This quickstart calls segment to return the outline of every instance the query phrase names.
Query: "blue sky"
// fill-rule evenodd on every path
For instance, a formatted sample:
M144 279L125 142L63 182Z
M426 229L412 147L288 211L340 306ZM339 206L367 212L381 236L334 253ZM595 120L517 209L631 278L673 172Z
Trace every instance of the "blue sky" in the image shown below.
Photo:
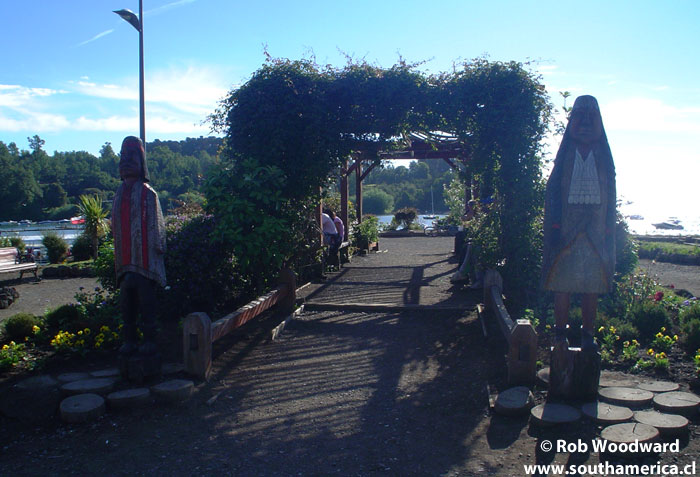
M432 73L450 70L455 61L486 55L492 60L534 61L531 68L540 73L555 104L562 105L558 91L569 90L573 96L590 93L598 98L617 169L619 194L643 210L668 215L699 214L700 138L700 2L692 0L658 1L442 1L428 2L384 0L346 2L332 1L144 0L147 139L181 139L209 134L209 127L202 122L228 90L246 81L263 62L265 46L272 56L296 59L313 55L319 63L343 66L345 54L389 68L400 56L409 61L427 61L420 69ZM124 136L138 133L138 32L111 11L126 8L138 12L138 0L44 0L18 1L0 0L3 24L0 34L3 66L0 70L0 141L28 149L27 137L37 134L46 140L46 151L86 150L96 155L105 141L117 148ZM552 155L558 146L556 138L551 140Z

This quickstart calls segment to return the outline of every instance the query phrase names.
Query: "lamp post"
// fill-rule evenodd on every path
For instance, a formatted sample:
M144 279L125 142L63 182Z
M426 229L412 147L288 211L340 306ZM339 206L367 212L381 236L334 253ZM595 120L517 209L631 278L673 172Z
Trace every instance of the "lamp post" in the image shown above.
M113 11L123 19L132 25L139 33L139 89L140 123L140 137L145 148L146 144L145 129L145 112L144 89L144 66L143 43L143 15L142 0L139 0L139 16L127 9Z

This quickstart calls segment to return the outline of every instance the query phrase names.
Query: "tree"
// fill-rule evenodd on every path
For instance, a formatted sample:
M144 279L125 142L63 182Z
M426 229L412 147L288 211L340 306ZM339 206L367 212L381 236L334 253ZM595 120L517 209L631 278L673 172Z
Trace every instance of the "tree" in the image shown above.
M368 214L383 215L391 212L394 202L394 200L392 196L380 188L372 187L363 192L363 211Z
M79 212L84 216L85 220L84 234L91 238L93 253L93 259L97 258L99 239L105 236L109 228L106 218L108 211L103 208L103 203L101 197L97 195L92 196L80 195Z

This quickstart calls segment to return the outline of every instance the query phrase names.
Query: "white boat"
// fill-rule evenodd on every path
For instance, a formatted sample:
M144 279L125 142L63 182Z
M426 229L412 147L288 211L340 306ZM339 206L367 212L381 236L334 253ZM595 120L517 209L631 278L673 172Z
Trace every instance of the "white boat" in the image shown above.
M684 228L679 219L671 218L667 220L659 223L652 224L655 228L665 230L683 230Z

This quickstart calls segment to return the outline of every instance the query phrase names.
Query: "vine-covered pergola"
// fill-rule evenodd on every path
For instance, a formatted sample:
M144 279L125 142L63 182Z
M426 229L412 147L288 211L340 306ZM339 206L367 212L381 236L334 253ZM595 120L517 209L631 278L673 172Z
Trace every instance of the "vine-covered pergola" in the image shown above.
M410 158L435 158L463 162L469 178L495 199L482 228L493 244L485 248L483 259L523 273L532 272L539 264L539 222L543 199L541 146L548 127L551 108L545 89L537 77L518 62L504 63L478 59L455 66L453 71L430 76L418 70L419 66L401 62L389 68L351 62L341 68L317 65L311 60L269 59L246 83L230 92L210 119L215 129L226 133L221 167L211 177L206 191L209 209L218 219L218 238L232 245L238 258L255 269L274 268L308 247L308 219L318 207L319 192L339 170L345 182L343 219L347 220L347 179L354 173L361 195L361 180L383 159Z
M422 133L418 132L410 132L400 142L404 147L400 149L383 151L366 158L362 151L354 153L350 159L344 163L340 170L340 185L341 207L340 216L344 223L348 223L348 189L350 177L354 172L356 184L355 190L356 194L356 217L363 217L362 201L363 193L362 182L379 163L379 161L404 159L408 160L431 159L443 160L454 169L458 169L455 160L466 164L467 159L456 137L447 133L433 132ZM369 163L365 168L362 163ZM347 239L348 229L344 238ZM471 189L466 189L468 195Z

